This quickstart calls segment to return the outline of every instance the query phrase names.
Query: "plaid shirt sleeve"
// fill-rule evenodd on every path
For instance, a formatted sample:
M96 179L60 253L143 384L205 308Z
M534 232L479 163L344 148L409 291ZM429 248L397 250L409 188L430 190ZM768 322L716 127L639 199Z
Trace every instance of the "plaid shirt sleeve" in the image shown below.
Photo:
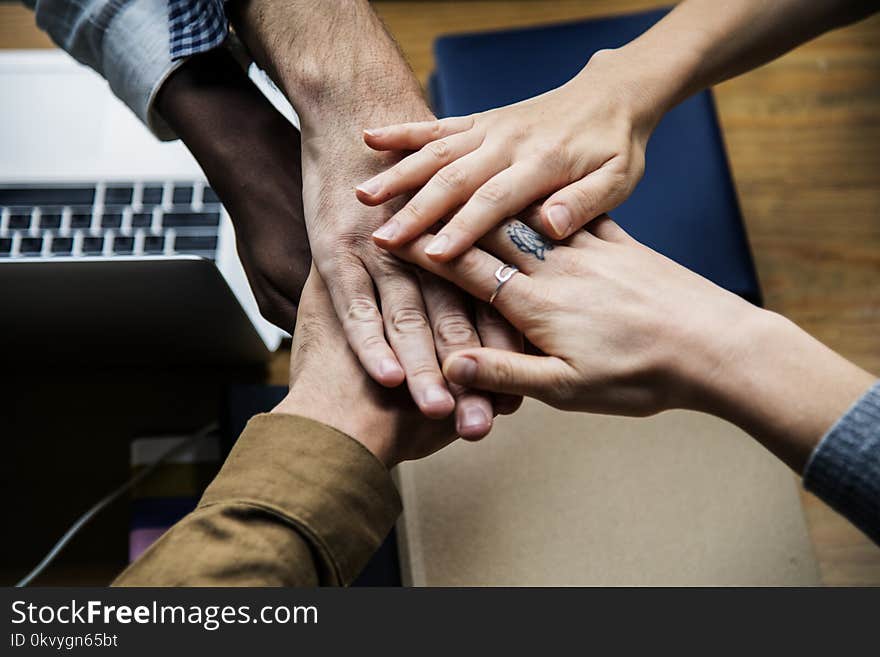
M224 0L168 0L169 8L170 55L174 61L213 49L224 42L228 33L228 23L224 8Z
M38 26L49 34L54 42L80 62L90 67L107 80L112 90L151 130L160 139L169 140L177 137L154 109L154 100L165 82L186 57L223 45L228 33L223 0L23 0L35 13Z

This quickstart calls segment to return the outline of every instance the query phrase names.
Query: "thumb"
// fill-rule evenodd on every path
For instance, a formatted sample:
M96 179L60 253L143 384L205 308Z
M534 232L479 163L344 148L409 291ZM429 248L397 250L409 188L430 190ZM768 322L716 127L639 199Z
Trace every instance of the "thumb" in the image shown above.
M545 399L563 387L562 383L569 375L569 367L565 362L555 357L537 356L489 348L479 348L459 351L448 357L443 365L443 372L448 381L469 387L493 392L527 396Z
M556 239L562 239L568 237L598 216L615 208L625 200L631 189L625 176L609 167L603 167L553 194L544 202L541 214L542 223L549 235Z

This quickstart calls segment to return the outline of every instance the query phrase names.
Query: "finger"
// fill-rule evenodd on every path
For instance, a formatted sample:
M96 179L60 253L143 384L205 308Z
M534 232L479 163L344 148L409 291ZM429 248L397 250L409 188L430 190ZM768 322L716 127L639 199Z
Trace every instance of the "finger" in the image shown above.
M534 159L518 163L502 171L481 185L440 232L434 242L429 245L429 254L439 260L448 260L458 256L494 227L505 219L521 211L534 201L557 188L560 183L556 174L541 160Z
M434 235L427 234L393 251L395 255L443 278L480 300L488 302L498 284L495 274L504 263L494 256L474 246L454 260L443 263L433 260L424 253L424 245L432 239ZM533 285L531 279L522 272L517 272L507 280L495 298L494 305L515 327L521 328L523 320L527 320L528 300L533 296Z
M477 149L481 144L481 138L475 133L470 131L429 143L416 152L408 156L390 168L356 187L356 193L359 200L366 205L378 205L394 197L423 185L442 167Z
M322 278L327 286L337 315L342 325L349 344L364 368L372 378L382 385L392 387L399 385L404 381L405 372L385 338L382 316L377 307L372 279L364 267L358 262L339 267L322 274Z
M518 331L491 306L483 303L476 303L476 326L482 346L491 348L519 353L523 352L523 335ZM494 409L497 414L511 414L519 408L522 402L522 396L497 393L494 396ZM446 358L440 358L442 362Z
M588 229L591 234L604 241L613 242L624 243L633 241L633 238L610 217L606 214L598 218L589 224Z
M374 241L384 248L395 248L421 234L465 202L477 188L503 168L507 164L500 152L486 148L479 148L440 169L415 195L406 205L373 234Z
M364 129L364 140L367 145L375 150L417 150L432 141L468 130L474 126L474 119L472 116L450 117L438 120L398 124L379 128Z
M480 389L502 393L523 395L542 399L550 397L561 388L569 376L569 365L560 359L552 356L537 356L485 348L457 352L444 362L443 371L450 381Z
M481 343L470 317L466 299L463 294L448 283L427 272L421 272L419 278L425 305L432 328L437 356L441 361L456 351L467 348L479 347ZM449 386L451 392L456 401L456 432L462 437L469 440L477 440L487 435L492 427L494 412L489 394L469 390L465 387L454 384Z
M548 265L547 260L551 258L550 253L561 246L554 241L541 234L518 219L508 219L479 240L478 245L484 250L494 255L504 262L515 266L521 271L527 274L531 274Z
M389 341L406 375L407 384L414 401L426 416L437 419L447 416L454 408L455 402L440 371L434 344L434 338L427 317L420 288L414 274L396 269L386 272L374 273L374 279L380 296L385 329Z
M624 201L632 190L632 186L626 176L613 167L606 165L583 178L560 190L548 198L542 209L542 219L547 235L559 240L567 237L601 214L610 211Z

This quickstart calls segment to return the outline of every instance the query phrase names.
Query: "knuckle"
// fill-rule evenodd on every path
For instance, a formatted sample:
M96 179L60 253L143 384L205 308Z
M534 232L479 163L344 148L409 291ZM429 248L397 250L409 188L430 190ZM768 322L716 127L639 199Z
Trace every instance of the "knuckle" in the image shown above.
M378 310L373 301L365 298L355 298L350 301L344 319L345 323L351 323L360 325L367 324L372 324L380 322L381 320Z
M338 235L334 241L333 248L340 256L335 259L339 269L345 271L350 271L358 268L359 264L356 257L351 254L361 249L365 243L364 236L355 232L346 231Z
M439 121L435 121L431 123L428 131L429 135L436 139L440 138L443 133L443 124Z
M438 161L445 162L449 159L451 151L449 144L445 139L441 139L428 144L428 150L433 159Z
M541 146L537 149L535 155L542 166L550 168L555 171L568 161L567 152L567 146L563 143L552 142Z
M426 218L427 214L420 204L413 199L405 207L406 214L415 222L420 222Z
M383 336L378 334L373 333L366 336L360 341L361 347L365 350L371 350L385 347L386 343Z
M448 315L438 319L435 324L434 328L436 340L443 346L450 347L454 347L470 345L477 343L477 337L476 332L470 321L466 317L459 315Z
M509 358L499 358L495 364L494 369L494 376L498 384L505 387L511 385L515 380L515 371L512 363Z
M475 195L478 200L488 205L495 206L501 205L509 197L510 191L507 186L499 182L490 180L481 187Z
M436 176L437 182L442 186L453 191L465 185L466 180L466 176L459 166L449 165L440 170Z
M394 310L390 313L389 322L391 329L398 334L409 334L426 330L428 329L429 325L427 318L424 312L415 308L399 308Z
M386 170L379 179L382 185L393 184L397 183L407 177L411 169L411 163L406 160L402 160L402 161Z

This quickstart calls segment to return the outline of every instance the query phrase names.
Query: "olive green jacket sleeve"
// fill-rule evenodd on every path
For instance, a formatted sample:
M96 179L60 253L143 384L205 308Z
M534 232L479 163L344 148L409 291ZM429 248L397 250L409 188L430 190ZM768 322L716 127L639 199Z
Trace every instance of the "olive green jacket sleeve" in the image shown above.
M114 586L309 586L350 584L388 534L402 507L388 470L359 442L327 426L299 416L265 413L251 419L222 468L194 511L177 523L116 579Z

